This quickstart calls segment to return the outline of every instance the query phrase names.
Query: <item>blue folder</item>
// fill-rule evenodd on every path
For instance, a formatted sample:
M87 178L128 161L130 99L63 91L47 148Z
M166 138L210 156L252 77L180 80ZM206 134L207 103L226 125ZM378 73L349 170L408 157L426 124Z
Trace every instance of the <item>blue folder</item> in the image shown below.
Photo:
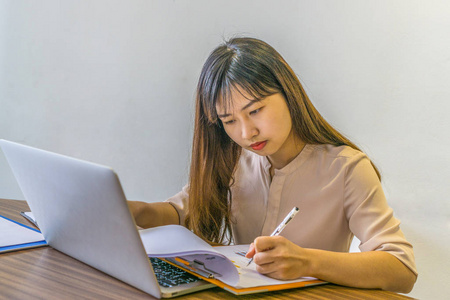
M0 253L25 249L29 248L33 248L37 247L46 246L47 244L45 240L40 241L20 244L19 244L4 246L0 246ZM7 220L17 224L21 226L40 233L40 231L34 228L25 225L13 220L0 215L0 217Z

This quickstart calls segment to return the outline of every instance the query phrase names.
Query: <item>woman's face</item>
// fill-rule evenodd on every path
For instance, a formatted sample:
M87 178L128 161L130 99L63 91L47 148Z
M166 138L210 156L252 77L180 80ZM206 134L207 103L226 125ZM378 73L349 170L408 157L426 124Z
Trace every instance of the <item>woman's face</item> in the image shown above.
M284 96L280 93L273 94L259 101L255 100L250 100L237 91L232 93L232 103L230 107L230 111L226 111L220 100L216 106L217 114L222 122L225 130L231 139L243 148L262 156L268 156L275 168L281 168L296 156L300 151L294 137L291 118Z

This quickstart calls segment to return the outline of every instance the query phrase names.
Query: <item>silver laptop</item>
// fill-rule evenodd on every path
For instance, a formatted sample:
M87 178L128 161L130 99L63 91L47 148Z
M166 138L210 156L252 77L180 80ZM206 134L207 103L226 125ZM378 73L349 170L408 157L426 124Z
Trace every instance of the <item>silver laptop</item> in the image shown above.
M180 280L159 278L158 271L160 266L153 268L144 248L134 221L128 208L126 199L116 173L110 168L0 139L0 145L24 195L48 244L54 248L68 255L158 298L177 296L215 286L187 274L177 274L176 278L187 278ZM165 263L156 259L152 263Z

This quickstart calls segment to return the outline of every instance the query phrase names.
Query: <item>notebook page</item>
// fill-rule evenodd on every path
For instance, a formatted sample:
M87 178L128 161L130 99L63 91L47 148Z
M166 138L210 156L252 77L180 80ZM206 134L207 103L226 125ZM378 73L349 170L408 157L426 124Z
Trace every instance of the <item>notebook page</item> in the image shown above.
M141 230L139 232L145 248L148 255L154 257L168 257L184 255L207 253L214 253L222 257L223 255L183 226L177 225L168 225L166 226L162 226Z

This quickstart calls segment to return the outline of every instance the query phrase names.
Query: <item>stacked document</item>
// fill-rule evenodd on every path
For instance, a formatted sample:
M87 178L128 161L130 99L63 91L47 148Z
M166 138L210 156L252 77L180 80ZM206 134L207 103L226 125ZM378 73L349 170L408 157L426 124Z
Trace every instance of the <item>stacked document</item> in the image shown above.
M24 249L28 248L32 248L47 245L42 234L37 230L2 216L0 216L0 253L5 252Z

